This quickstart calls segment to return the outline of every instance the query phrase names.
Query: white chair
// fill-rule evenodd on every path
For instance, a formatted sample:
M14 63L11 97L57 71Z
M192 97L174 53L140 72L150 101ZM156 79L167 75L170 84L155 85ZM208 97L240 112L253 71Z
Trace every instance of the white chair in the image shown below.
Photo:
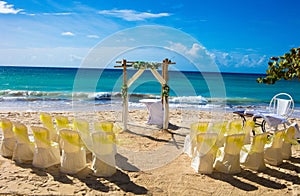
M29 140L28 131L27 126L22 123L14 122L13 125L13 129L15 136L17 142L16 143L12 159L17 162L20 163L31 163L33 159L34 151L34 146L33 142Z
M16 141L16 139L14 135L13 130L12 131L13 126L12 122L8 119L2 118L1 121L1 125L0 123L2 130L2 134L3 132L2 138L0 150L0 154L4 157L9 157L9 158L13 156L13 152L15 147Z
M62 153L61 160L61 166L60 171L64 173L73 174L77 173L82 170L86 167L86 153L85 148L84 148L82 143L78 132L70 130L71 129L60 129L59 134L60 134L61 142Z
M32 164L34 167L43 168L47 168L54 165L60 164L60 151L58 143L51 140L51 134L50 134L48 129L43 127L33 126L31 126L31 130L32 130L35 142L35 147L33 159Z
M93 147L93 154L92 169L94 173L95 176L107 177L112 176L115 172L116 174L115 151L116 147L115 146L115 136L113 132L109 132L97 131L99 132L92 133Z
M292 98L289 94L285 93L279 93L274 96L271 100L269 106L269 113L263 113L262 116L267 123L270 127L276 130L278 130L278 125L283 124L285 128L285 124L289 125L289 123L287 119L293 114L294 108L294 102Z
M245 134L232 134L234 135L230 135L226 136L225 143L225 147L220 149L223 154L219 157L218 157L214 167L217 171L224 173L231 174L233 174L241 172L240 161L240 153L241 149L244 144L244 142Z
M251 144L244 145L244 146L241 151L240 156L241 154L240 160L241 164L245 166L245 168L251 169L257 171L261 171L265 169L266 169L265 163L264 160L264 147L267 141L268 137L268 133L266 132L264 133L258 134L254 136Z
M271 100L269 106L269 111L272 113L274 113L284 117L287 118L291 116L294 110L294 103L293 99L289 94L285 93L278 93L280 94L276 94Z
M206 174L210 174L213 172L213 168L218 148L217 149L216 143L218 136L216 133L199 133L196 137L196 148L192 161L191 165L193 169L197 172Z
M281 130L275 132L272 138L272 142L271 143L266 145L265 150L264 156L265 162L271 165L277 166L281 164L283 162L282 151L283 139L285 131L286 130Z

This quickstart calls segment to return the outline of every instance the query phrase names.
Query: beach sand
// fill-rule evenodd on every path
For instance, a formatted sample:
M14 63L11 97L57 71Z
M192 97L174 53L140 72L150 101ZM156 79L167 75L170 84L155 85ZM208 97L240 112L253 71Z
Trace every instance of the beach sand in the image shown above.
M116 174L108 178L95 177L90 167L91 163L91 157L87 156L88 167L77 174L71 175L61 173L58 165L45 169L36 168L29 164L17 164L10 159L0 157L0 194L17 195L296 195L300 194L300 146L292 146L293 154L291 160L286 160L278 167L268 165L266 170L259 172L244 169L238 174L226 174L215 172L209 175L198 174L191 167L191 158L181 152L185 136L189 133L189 124L197 119L208 119L215 118L213 113L201 111L184 111L176 109L170 111L170 121L171 125L169 131L163 131L154 125L147 125L148 114L146 110L130 110L129 115L130 123L128 127L130 131L122 132L117 136L120 141L119 152L116 156L118 169ZM96 121L119 121L121 113L109 111L91 113L51 112L51 116L60 115L68 116L70 120L74 117L82 117ZM41 125L38 112L1 112L0 117L22 122L28 126ZM227 112L224 118L228 120L239 117ZM290 119L294 122L300 123L299 119Z

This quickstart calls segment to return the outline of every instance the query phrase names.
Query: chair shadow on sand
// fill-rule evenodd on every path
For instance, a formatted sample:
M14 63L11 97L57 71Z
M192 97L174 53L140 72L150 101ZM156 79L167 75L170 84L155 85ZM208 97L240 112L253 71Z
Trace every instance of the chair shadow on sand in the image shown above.
M242 169L241 173L235 174L226 174L218 172L213 173L211 174L207 174L207 176L214 179L223 181L228 183L235 187L245 191L253 191L258 190L258 187L252 184L239 180L237 177L245 179L249 181L260 185L263 186L274 189L282 189L286 188L286 185L267 179L259 176L255 173L249 170Z
M74 184L73 180L68 177L69 176L76 178L82 182L85 183L88 188L98 191L105 192L109 192L110 190L108 186L104 185L101 181L106 180L113 183L121 189L126 192L130 192L137 195L141 194L145 194L149 191L144 187L138 185L131 181L129 176L125 173L118 169L115 174L110 177L97 177L93 175L93 171L88 167L87 167L76 174L67 174L60 172L60 165L55 165L45 169L33 167L31 164L16 163L16 165L27 169L31 169L31 173L33 173L41 177L47 177L49 173L53 178L53 180L61 183L68 184ZM48 182L48 177L47 180Z
M207 176L213 179L223 181L228 183L232 185L233 186L245 191L253 191L258 190L258 187L257 187L253 185L242 181L235 177L236 176L232 174L228 174L217 172L215 172L211 174L204 174Z
M299 186L300 182L300 178L297 176L292 175L287 173L282 172L275 169L270 168L268 167L267 169L262 171L262 173L263 173L276 178L291 182L294 184L298 184ZM290 168L289 163L284 163L277 167L281 168L288 167Z

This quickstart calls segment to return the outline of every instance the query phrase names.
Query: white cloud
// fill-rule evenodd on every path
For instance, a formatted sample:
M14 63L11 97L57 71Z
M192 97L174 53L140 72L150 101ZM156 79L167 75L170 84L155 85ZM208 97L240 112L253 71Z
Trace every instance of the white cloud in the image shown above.
M214 57L214 54L209 52L205 47L197 43L194 43L189 49L187 46L180 43L176 43L170 42L170 44L169 48L173 50L181 52L181 53L190 57L194 59L203 57L205 56L210 57Z
M43 15L48 15L61 16L66 16L71 15L74 13L66 12L62 12L60 13L43 13Z
M71 32L62 32L61 35L64 36L75 36L75 34Z
M87 35L88 38L97 39L101 38L97 35Z
M142 21L146 19L155 18L166 17L171 15L168 13L158 13L156 14L148 12L140 12L133 10L120 10L114 9L112 10L102 10L98 12L100 14L114 17L121 18L128 21Z
M21 9L16 9L12 7L15 5L6 4L8 3L4 1L0 1L0 14L16 14L20 12L21 11L23 10Z
M215 60L217 64L221 66L228 67L242 68L244 67L253 68L266 65L267 59L266 55L262 55L254 52L256 51L247 49L242 51L240 49L237 53L237 51L225 52L216 50L212 51L215 56Z

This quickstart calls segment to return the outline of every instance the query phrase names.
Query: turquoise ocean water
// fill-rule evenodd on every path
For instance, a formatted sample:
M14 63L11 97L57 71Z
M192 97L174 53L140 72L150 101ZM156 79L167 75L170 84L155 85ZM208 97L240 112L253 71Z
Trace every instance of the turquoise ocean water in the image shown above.
M0 110L28 110L33 111L54 110L71 110L75 108L83 108L87 110L103 110L108 109L113 106L121 106L122 102L120 91L122 84L122 70L118 69L92 69L58 68L18 67L4 66L0 66ZM255 108L266 107L273 96L277 93L283 92L288 93L293 97L297 110L300 108L300 81L280 81L273 85L257 84L256 78L263 75L251 74L223 73L209 73L191 72L169 71L170 98L170 106L200 109L205 109L217 106L226 108L229 110L234 110L238 108ZM130 107L143 107L139 100L146 98L159 98L161 91L160 85L150 71L146 71L129 87L130 103ZM130 79L137 70L128 70L128 79Z

